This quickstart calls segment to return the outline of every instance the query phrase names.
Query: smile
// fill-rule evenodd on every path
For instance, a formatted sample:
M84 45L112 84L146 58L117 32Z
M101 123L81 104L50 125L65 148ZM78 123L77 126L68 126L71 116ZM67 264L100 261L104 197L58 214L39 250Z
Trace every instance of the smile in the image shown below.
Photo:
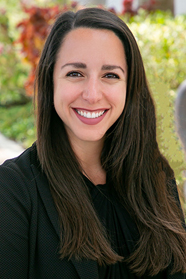
M76 109L76 112L80 115L84 117L89 119L93 119L97 118L101 116L105 113L106 110L105 110L98 112L90 112L79 110Z

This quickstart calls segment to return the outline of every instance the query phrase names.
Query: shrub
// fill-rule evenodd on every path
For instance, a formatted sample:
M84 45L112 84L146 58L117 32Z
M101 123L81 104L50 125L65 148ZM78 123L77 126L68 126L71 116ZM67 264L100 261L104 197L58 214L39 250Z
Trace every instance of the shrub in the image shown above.
M5 104L13 101L17 102L18 101L22 101L26 99L25 94L24 86L23 85L27 77L28 73L28 69L26 65L22 64L15 46L13 43L13 39L10 33L9 20L7 14L5 10L0 10L0 93L1 91L0 98L0 104L1 106Z
M45 8L37 7L35 6L28 8L26 6L22 5L24 12L30 16L27 18L22 20L17 26L21 31L20 36L16 43L20 43L22 47L21 51L23 55L25 62L29 63L31 67L30 73L26 83L25 84L25 88L28 95L32 95L33 91L33 87L35 72L38 62L42 48L46 38L49 31L49 28L53 21L55 17L59 12L59 7L57 6Z
M46 8L34 6L27 8L23 3L22 5L23 11L29 16L23 20L16 26L21 30L19 39L15 42L21 44L21 51L25 61L30 64L31 68L28 79L25 84L25 88L28 95L33 95L33 87L36 69L41 52L45 41L51 26L55 19L58 14L65 11L70 10L76 9L77 5L77 2L73 2L69 5L64 5L62 8L58 5L50 7L44 7Z
M147 14L144 10L140 10L137 16L128 19L128 24L136 38L144 61L148 81L156 104L157 116L157 131L159 147L161 151L168 160L175 172L178 184L183 185L183 177L182 172L186 167L183 150L182 149L175 130L174 115L174 104L177 92L177 89L180 84L186 77L185 64L186 66L186 50L185 46L186 30L186 16L179 16L174 18L169 12L156 11L155 13Z

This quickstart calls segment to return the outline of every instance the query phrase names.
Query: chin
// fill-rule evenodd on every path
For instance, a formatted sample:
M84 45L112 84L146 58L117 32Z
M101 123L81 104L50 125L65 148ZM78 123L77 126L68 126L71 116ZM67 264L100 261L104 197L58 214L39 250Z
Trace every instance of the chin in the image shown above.
M94 133L91 134L90 132L89 134L85 135L82 137L82 135L78 137L80 140L90 142L94 142L101 141L104 137L105 134L97 135Z

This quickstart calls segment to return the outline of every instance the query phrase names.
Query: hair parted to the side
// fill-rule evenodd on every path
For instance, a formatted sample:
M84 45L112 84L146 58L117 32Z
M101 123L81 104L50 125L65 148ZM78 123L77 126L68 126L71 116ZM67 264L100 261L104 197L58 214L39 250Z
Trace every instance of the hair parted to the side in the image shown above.
M128 72L126 104L123 113L107 133L102 154L102 164L104 169L111 174L113 184L122 202L133 217L139 229L140 237L139 241L134 252L127 261L132 271L139 276L147 272L151 275L156 275L172 262L172 273L180 272L186 272L186 235L183 226L183 215L174 196L171 182L174 177L173 172L165 158L160 153L156 140L156 127L155 110L152 98L147 83L143 63L135 38L125 23L115 15L107 11L96 8L86 8L75 13L67 12L58 17L46 41L40 60L37 71L35 87L35 93L37 97L37 147L40 163L49 181L54 201L59 214L61 229L61 243L60 256L69 258L73 256L77 259L85 258L97 260L99 264L112 264L123 259L112 250L105 231L98 218L90 201L90 197L81 175L81 167L71 147L62 121L55 111L53 103L53 71L59 50L67 33L76 28L80 27L111 30L119 37L123 44L127 62Z

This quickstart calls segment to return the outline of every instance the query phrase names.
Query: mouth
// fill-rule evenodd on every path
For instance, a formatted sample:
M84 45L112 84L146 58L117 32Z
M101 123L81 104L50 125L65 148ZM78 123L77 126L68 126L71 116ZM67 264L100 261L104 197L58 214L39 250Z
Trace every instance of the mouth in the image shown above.
M93 111L93 112L77 109L74 110L81 116L89 119L95 119L103 115L107 110Z

